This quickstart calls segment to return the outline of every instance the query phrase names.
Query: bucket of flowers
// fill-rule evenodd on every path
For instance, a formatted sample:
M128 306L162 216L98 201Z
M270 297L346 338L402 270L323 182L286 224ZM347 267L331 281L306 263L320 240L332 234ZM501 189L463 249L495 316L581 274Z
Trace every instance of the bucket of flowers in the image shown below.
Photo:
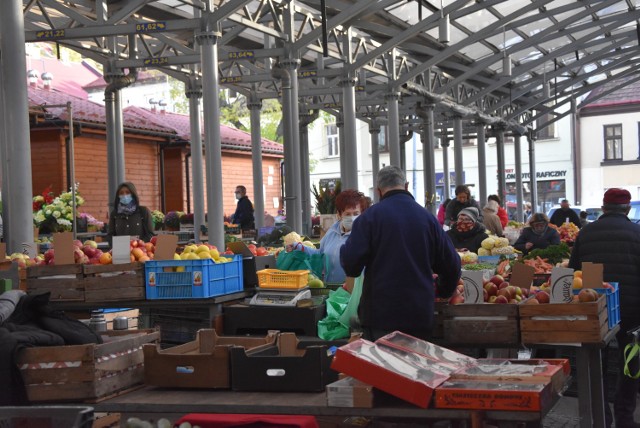
M163 229L164 225L165 217L164 213L158 210L153 210L151 214L154 227L155 230L159 230Z

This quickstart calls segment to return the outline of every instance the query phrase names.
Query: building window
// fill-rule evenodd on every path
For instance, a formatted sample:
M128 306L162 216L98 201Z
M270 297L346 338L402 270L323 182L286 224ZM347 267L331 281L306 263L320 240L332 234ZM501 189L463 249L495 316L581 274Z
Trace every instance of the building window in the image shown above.
M327 142L328 152L328 157L336 157L340 155L339 146L339 135L337 126L334 122L334 124L327 124L326 127Z
M539 140L552 139L556 138L556 122L548 124L554 117L550 114L543 114L540 118L536 120L536 127L537 137Z
M614 125L604 125L604 154L605 160L622 160L622 124L616 124Z
M389 138L388 133L388 127L384 125L380 125L380 131L378 135L378 149L379 153L385 153L389 152L389 147L388 142Z

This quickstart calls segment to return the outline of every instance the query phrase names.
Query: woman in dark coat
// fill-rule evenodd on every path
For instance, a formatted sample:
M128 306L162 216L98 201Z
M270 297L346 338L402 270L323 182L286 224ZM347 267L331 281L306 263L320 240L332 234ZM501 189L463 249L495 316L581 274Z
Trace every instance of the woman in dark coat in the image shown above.
M514 248L520 251L525 255L534 249L544 249L551 245L560 245L560 237L557 231L549 226L549 218L543 213L536 213L531 216L528 227L523 228L520 236L514 245Z
M472 252L476 253L481 246L482 241L488 237L483 224L478 222L479 211L474 207L469 207L460 211L457 217L457 221L451 225L451 228L446 232L456 249L466 249Z
M138 195L135 186L129 182L124 182L118 186L115 197L114 204L114 210L110 213L108 232L108 238L110 243L113 236L137 236L145 242L149 241L153 235L153 226L152 217L150 211L147 207L140 205Z
M457 221L458 213L465 208L471 207L475 207L478 212L476 222L483 223L483 216L480 210L480 206L471 196L468 186L464 185L458 185L455 189L455 199L452 199L446 207L445 216L445 225L451 226L451 224Z

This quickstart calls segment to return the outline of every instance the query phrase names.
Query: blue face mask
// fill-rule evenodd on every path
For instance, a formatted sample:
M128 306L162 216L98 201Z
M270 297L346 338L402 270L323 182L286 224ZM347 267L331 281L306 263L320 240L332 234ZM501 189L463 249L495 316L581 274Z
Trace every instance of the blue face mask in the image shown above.
M128 194L120 196L120 203L124 205L127 205L131 203L133 199L131 194Z

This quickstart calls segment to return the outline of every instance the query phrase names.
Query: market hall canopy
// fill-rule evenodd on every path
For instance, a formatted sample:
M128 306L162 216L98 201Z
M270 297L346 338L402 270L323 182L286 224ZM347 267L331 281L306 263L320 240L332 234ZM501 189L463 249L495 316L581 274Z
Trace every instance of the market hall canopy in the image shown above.
M609 78L636 74L639 12L634 1L508 0L465 1L395 0L326 1L216 0L208 13L206 2L195 0L70 1L24 0L26 41L54 40L104 64L114 60L116 68L155 67L183 80L194 71L187 64L200 63L199 52L194 45L194 34L208 26L218 32L220 83L249 97L278 98L281 82L270 74L273 65L284 58L298 59L299 97L305 108L340 111L344 78L356 81L356 112L358 119L387 121L386 94L401 92L400 121L404 127L416 127L416 105L431 102L436 105L436 121L446 124L454 113L490 123L499 123L519 132L535 127L536 119L557 120L560 114L554 112L561 105L584 94ZM137 58L130 59L131 43L136 42ZM116 38L115 47L105 36L135 36Z
M297 130L298 120L321 109L337 115L348 133L342 158L349 172L355 164L355 117L368 122L372 131L380 124L388 125L391 164L400 161L400 137L430 126L431 137L452 127L460 136L463 118L467 133L488 124L499 133L506 131L535 138L535 132L572 111L566 105L604 82L617 77L636 77L639 12L632 1L504 0L468 1L344 0L239 0L217 1L181 0L80 1L24 0L23 8L26 42L53 41L101 62L109 75L123 75L125 70L155 67L191 85L202 76L206 112L216 110L207 105L207 93L220 84L245 95L254 106L266 98L281 98L289 128ZM300 171L297 132L285 137L285 165L288 171ZM293 188L298 204L302 192L285 181L288 193ZM215 44L217 51L213 57L202 45ZM215 127L206 125L205 135L215 134ZM216 77L214 86L206 84L212 74ZM290 78L284 79L282 70L288 71Z

